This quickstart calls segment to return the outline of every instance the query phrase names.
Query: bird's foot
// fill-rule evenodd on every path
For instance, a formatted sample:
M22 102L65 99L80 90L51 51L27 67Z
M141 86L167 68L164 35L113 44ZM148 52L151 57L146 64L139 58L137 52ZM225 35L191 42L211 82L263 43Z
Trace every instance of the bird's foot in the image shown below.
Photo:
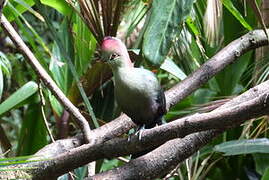
M134 135L137 136L138 136L139 140L139 142L142 138L142 132L145 128L145 125L141 125L143 126L138 126L135 130ZM131 136L134 134L132 133L128 135L127 141L129 142L131 140Z
M142 139L142 132L145 128L145 125L141 125L143 126L139 126L136 130L135 135L138 135L139 141Z

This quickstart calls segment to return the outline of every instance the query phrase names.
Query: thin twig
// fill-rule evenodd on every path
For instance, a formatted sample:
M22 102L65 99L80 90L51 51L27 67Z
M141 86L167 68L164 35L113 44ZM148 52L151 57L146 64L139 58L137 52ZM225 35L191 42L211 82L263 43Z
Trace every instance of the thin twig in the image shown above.
M59 102L61 102L64 107L69 113L73 115L75 120L79 125L83 133L85 138L85 142L89 143L92 142L93 138L90 133L91 130L89 125L87 121L82 115L79 111L70 101L60 89L45 70L41 65L34 55L24 42L19 35L8 21L4 15L2 13L1 20L1 25L2 27L19 50L25 55L26 59L27 62L31 65L33 69L46 86L48 87Z
M123 162L128 163L129 161L129 160L123 157L117 157L117 159Z
M41 111L44 123L46 127L46 129L49 135L51 140L53 141L51 142L55 142L55 140L49 128L49 126L48 122L46 118L45 111L45 100L42 90L42 86L40 81L38 84L38 86L40 99L41 107Z
M179 163L170 173L165 176L162 180L167 180L172 177L173 177L180 167L182 163Z

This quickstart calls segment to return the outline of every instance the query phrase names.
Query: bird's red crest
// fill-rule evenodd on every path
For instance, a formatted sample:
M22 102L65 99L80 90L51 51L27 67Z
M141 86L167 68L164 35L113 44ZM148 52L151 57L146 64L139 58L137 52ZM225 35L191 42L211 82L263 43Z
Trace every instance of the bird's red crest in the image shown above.
M120 56L122 56L122 58L129 66L133 67L133 65L131 61L126 47L123 42L119 39L114 37L108 36L104 38L101 44L101 50L105 52L113 54L114 53L115 53Z
M112 51L119 47L119 42L118 42L119 40L115 38L108 36L104 38L101 45L102 50Z

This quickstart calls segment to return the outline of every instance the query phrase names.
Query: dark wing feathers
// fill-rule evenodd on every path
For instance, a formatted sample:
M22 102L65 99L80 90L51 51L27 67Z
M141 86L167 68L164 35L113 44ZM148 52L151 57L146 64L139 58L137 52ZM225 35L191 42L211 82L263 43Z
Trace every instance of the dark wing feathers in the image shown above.
M157 102L159 106L158 107L158 115L162 116L167 113L166 106L166 100L164 92L162 88L161 88L157 97L157 101L155 102Z

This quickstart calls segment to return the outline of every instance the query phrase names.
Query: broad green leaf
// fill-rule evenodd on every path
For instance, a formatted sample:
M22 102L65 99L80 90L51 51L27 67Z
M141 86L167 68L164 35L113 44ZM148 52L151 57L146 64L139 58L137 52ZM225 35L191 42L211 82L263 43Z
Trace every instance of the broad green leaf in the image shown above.
M257 153L269 153L269 139L265 138L259 138L261 139L242 140L236 140L225 142L214 147L214 151L221 152L223 152L225 156L234 155L244 154Z
M144 35L143 48L143 52L147 60L154 65L161 65L165 59L169 51L173 41L176 35L180 32L181 26L184 20L189 14L193 4L194 0L173 0L169 1L159 0L154 0L152 9L148 25Z
M202 88L198 89L198 90L194 92L193 104L201 104L208 103L211 99L215 97L217 93L216 92L206 88Z
M167 57L163 63L160 68L168 72L176 77L181 80L185 79L187 77L185 73L169 58L168 59Z
M48 92L49 96L49 100L53 110L55 110L53 111L57 113L56 114L60 117L63 111L63 107L62 106L59 102L51 92Z
M65 0L41 0L41 3L45 5L49 6L55 9L64 15L68 16L69 15L71 14L72 10L72 9Z
M33 154L43 147L48 143L47 138L47 133L46 129L41 112L41 108L39 104L34 103L29 106L22 122L22 126L18 143L17 151L17 155L29 155Z
M249 62L251 61L252 56L252 52L248 52L239 58L236 62L232 64L227 67L216 76L216 79L221 90L220 95L227 96L234 94L239 93L239 92L235 90L239 90L238 87L243 87L241 86L240 85L240 81L244 72L247 70Z
M268 180L269 178L269 168L267 168L261 179L262 180Z
M29 97L33 95L38 90L38 86L35 82L31 81L29 82L19 89L14 93L7 99L2 103L0 105L0 115L1 115L6 112L13 108L17 105L24 101L25 100Z
M252 154L255 164L255 170L260 174L264 174L267 168L268 170L269 166L269 152L268 154L262 153L254 153L256 154Z
M252 30L252 28L246 21L237 9L236 9L231 0L222 0L223 5L225 6L236 19L248 30L250 30L248 31Z
M6 6L4 7L3 12L5 16L6 16L9 21L13 21L17 16L18 18L18 15L24 13L26 11L35 4L34 0L23 0L23 3L19 3L15 1L17 0L9 0ZM10 6L11 5L20 13L18 14L14 14Z
M22 6L26 8L27 12L28 11L38 18L39 20L44 21L43 17L36 11L32 8L30 8L32 7L23 0L12 0L14 1ZM21 15L20 12L19 15Z
M52 47L52 52L51 59L49 65L49 69L51 73L53 78L64 93L66 93L68 88L67 82L68 78L67 77L68 75L67 70L68 72L67 66L65 60L62 56L58 47L56 43L54 43Z
M75 64L78 75L81 76L85 71L88 68L93 56L93 54L95 51L96 45L96 41L94 37L91 33L88 28L78 15L76 17L75 22L73 27L74 37L74 44L76 53L75 54L76 57Z

